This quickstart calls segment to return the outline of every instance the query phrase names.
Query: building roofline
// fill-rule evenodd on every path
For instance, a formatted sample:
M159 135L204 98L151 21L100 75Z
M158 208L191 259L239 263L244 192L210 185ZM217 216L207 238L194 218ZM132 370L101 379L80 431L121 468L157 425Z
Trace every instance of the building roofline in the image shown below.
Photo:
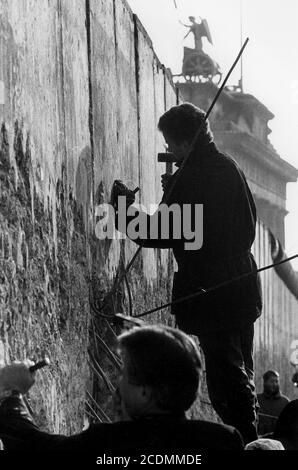
M247 94L235 91L229 92L230 93L234 100L241 103L242 104L248 104L254 107L254 111L258 111L260 115L262 115L266 120L270 120L274 118L275 116L267 107L254 96L250 94Z
M227 141L233 146L234 142L237 146L237 151L241 150L249 157L255 158L258 162L277 174L278 176L283 178L287 182L297 182L298 176L298 169L297 169L289 163L282 159L278 154L273 147L271 148L249 134L245 132L240 132L238 129L234 131L214 131L214 135L220 138L224 137L226 143Z

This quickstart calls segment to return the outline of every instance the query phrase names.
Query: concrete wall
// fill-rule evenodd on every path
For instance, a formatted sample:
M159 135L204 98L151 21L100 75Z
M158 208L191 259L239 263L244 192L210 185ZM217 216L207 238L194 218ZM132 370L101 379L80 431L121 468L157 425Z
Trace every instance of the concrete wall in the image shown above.
M50 430L76 430L83 416L85 383L89 376L86 360L89 316L88 295L89 259L87 222L83 227L80 207L83 191L76 198L75 183L80 158L91 150L88 123L88 69L85 24L85 2L60 1L13 1L0 2L0 48L1 52L0 77L4 87L4 96L0 105L1 123L1 141L0 176L1 180L0 239L0 263L1 281L0 294L2 360L7 361L29 357L36 359L46 353L52 360L51 367L39 374L38 383L31 393L38 416L47 416Z
M117 370L105 345L112 346L120 326L109 324L90 304L98 306L137 247L127 240L98 240L95 235L96 218L95 206L109 201L113 179L122 179L131 187L140 186L139 200L143 203L158 202L161 196L160 176L165 168L156 162L157 152L163 151L162 139L156 129L158 117L176 101L175 90L153 51L150 39L125 2L118 0L0 0L0 121L1 125L0 156L0 357L2 363L27 357L38 359L44 354L49 355L52 362L50 367L38 373L36 385L30 393L31 403L45 428L57 432L74 432L82 428L85 405L86 391L97 395L104 410L112 415L109 398L113 389ZM112 314L112 310L128 312L130 292L135 313L170 299L172 259L168 251L144 250L130 274L126 288L123 282L105 314ZM151 317L150 321L173 322L166 311ZM103 341L103 349L95 347L94 339L98 333Z
M37 384L29 395L43 428L57 432L73 432L81 429L85 412L100 419L113 418L114 413L110 399L116 383L117 357L111 352L121 327L99 315L106 304L105 315L118 312L138 313L170 299L173 260L167 250L144 250L129 274L128 281L119 285L111 302L102 303L137 248L128 240L98 240L94 233L98 220L95 209L98 204L108 203L113 179L122 179L131 187L140 186L138 200L144 204L160 201L161 195L160 176L165 170L156 160L156 154L163 150L163 141L156 129L159 116L176 102L176 93L168 76L153 51L151 42L141 25L123 0L0 0L0 192L0 361L6 362L27 357L37 360L44 354L49 355L52 362L50 367L37 374ZM272 269L262 276L266 294L264 316L256 323L256 356L257 384L265 368L274 367L281 371L283 390L291 396L289 352L291 340L297 338L297 303ZM260 267L270 262L268 233L260 224L254 249ZM190 415L214 418L204 383L202 406L194 405ZM174 324L167 310L146 318L148 322ZM99 406L94 403L88 393L97 400Z

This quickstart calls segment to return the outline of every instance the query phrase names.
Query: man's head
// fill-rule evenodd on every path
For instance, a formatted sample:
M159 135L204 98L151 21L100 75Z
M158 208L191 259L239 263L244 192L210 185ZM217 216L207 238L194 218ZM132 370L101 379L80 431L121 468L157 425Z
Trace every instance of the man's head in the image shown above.
M189 19L191 22L195 22L195 17L193 16L189 16Z
M206 145L212 141L213 137L209 127L209 123L205 119L205 112L190 103L184 103L170 109L159 118L158 129L162 132L171 152L174 153L179 160L185 159L191 149L191 146L199 128L201 129L196 143L202 146Z
M123 410L130 418L159 413L182 413L190 407L196 398L199 386L201 369L201 361L200 354L193 340L188 336L179 330L164 326L148 326L144 327L137 327L119 336L119 346L124 365L122 377L119 386Z
M277 371L271 370L266 371L263 376L263 381L264 391L266 394L274 396L279 394L280 389L279 382L279 375Z

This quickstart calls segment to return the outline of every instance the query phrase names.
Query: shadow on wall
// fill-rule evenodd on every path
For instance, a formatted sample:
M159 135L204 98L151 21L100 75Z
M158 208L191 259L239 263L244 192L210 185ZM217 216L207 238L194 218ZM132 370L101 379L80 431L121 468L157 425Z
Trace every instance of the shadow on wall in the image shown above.
M80 205L82 209L83 222L84 222L86 233L90 234L92 227L92 185L93 181L92 174L92 158L91 149L88 145L80 152L79 160L76 172L75 183L75 197L77 201L78 205Z
M92 251L97 253L97 257L102 265L105 263L108 257L112 242L112 240L108 239L99 240L96 236L95 229L99 219L94 212L97 206L107 202L105 199L104 194L105 194L103 181L100 182L93 197L93 165L91 148L87 145L80 153L75 179L75 195L77 206L81 208L81 214L84 225L85 233L88 234L90 242L92 245Z
M12 120L15 115L14 105L14 101L16 97L16 90L18 63L17 59L18 53L18 47L15 42L14 37L13 30L6 18L2 15L0 15L0 40L1 62L1 77L0 82L2 82L3 91L2 92L3 96L0 102L0 110L6 118Z
M95 212L96 207L102 204L107 203L103 181L100 182L94 196L93 193L93 165L91 148L87 146L81 151L75 177L75 204L77 208L77 220L75 220L75 229L85 233L88 239L88 246L90 258L91 274L91 278L89 298L91 304L99 313L102 309L109 313L121 306L123 302L123 292L121 287L117 288L116 299L115 303L119 307L112 306L110 297L111 281L110 273L105 269L112 246L112 240L108 238L100 239L96 236L95 228L100 219ZM123 263L119 263L115 276L115 280L124 269ZM121 251L123 257L124 255L124 245L121 243ZM78 227L81 222L82 226Z

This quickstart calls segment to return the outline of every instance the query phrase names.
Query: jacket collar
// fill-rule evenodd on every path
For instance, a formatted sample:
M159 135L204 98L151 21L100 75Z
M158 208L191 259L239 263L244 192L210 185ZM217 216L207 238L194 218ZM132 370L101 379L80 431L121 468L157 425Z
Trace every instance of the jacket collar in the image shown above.
M265 391L263 391L263 394L265 398L272 399L278 399L282 396L281 395L280 391L276 394L273 395Z
M204 146L198 144L192 151L189 156L187 164L191 165L195 164L199 161L204 158L207 158L213 153L217 150L216 145L213 143L215 142L211 142ZM180 168L182 164L183 160L182 161L176 162L175 165L176 167Z

